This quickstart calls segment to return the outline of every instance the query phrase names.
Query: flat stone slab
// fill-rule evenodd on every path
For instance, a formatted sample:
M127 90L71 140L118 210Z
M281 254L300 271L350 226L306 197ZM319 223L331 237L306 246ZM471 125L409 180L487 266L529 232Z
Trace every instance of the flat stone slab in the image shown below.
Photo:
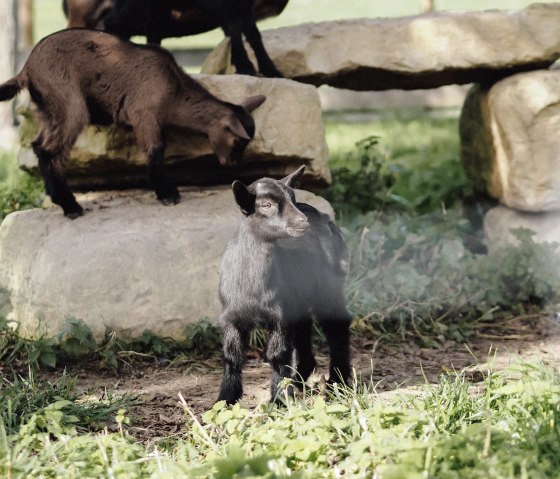
M9 214L0 226L0 314L19 322L22 335L32 337L53 337L64 327L66 318L81 319L91 328L96 339L102 340L107 325L121 337L138 338L146 328L159 335L180 338L186 325L204 318L216 321L221 309L218 297L219 268L224 247L239 225L242 215L236 205L230 187L201 188L181 188L182 202L174 206L162 206L151 192L141 191L93 193L77 197L87 210L85 215L73 221L64 217L58 207L23 211ZM332 209L327 201L308 192L297 189L296 196L299 201L310 203L325 213L332 215Z
M448 84L462 84L474 82L493 82L512 73L546 67L554 62L560 55L560 3L542 3L532 5L520 11L442 12L387 19L368 18L305 24L262 32L264 45L278 69L288 78L317 85L326 84L340 88L360 90L413 89L432 88ZM214 74L233 72L229 59L229 42L225 39L205 60L201 71Z
M535 212L560 210L560 70L543 70L514 75L500 81L489 88L474 86L467 96L460 118L461 156L465 171L479 189L484 190L507 206L523 211Z
M204 86L219 98L234 103L239 103L248 96L262 94L267 96L266 102L253 112L256 124L255 136L248 146L240 164L232 167L222 167L213 155L208 140L200 135L183 132L167 131L166 163L173 179L179 184L186 185L230 184L235 178L249 182L264 176L282 178L302 164L306 165L303 186L326 186L332 181L327 164L327 148L321 114L321 104L316 88L286 79L259 78L241 75L224 76L192 75ZM122 188L148 185L146 157L136 144L132 134L114 126L106 127L91 125L84 130L71 151L67 169L68 181L72 188L84 190L106 188ZM38 130L38 125L29 109L20 108L23 119L20 129L22 146L19 155L20 167L38 175L38 163L30 145Z

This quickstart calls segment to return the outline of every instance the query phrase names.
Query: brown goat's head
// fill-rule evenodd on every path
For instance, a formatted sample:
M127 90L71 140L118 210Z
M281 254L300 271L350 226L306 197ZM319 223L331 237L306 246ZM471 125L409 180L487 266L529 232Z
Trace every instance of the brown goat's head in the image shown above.
M254 136L255 130L255 124L251 112L261 105L267 98L262 95L248 97L241 105L232 105L232 110L230 114L218 119L213 126L209 129L208 136L213 150L221 165L230 165L238 162L241 158L246 147Z

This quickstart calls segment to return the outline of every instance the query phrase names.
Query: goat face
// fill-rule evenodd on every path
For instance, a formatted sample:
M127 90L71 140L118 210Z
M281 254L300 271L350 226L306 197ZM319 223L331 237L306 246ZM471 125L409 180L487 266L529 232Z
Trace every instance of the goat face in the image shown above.
M304 165L295 172L282 180L276 180L268 178L264 178L253 183L248 187L239 181L233 182L233 190L236 201L244 215L248 217L253 232L264 241L272 241L282 238L303 236L309 228L309 223L305 214L297 208L293 187L299 183L304 170Z
M230 165L239 162L243 154L245 149L254 136L255 132L255 122L251 114L253 110L262 104L267 98L262 95L249 97L240 105L230 105L232 109L230 114L219 119L209 128L208 135L212 148L218 159L221 165Z
M234 164L240 161L246 147L254 135L254 121L247 122L248 129L241 123L237 117L232 115L221 119L208 130L208 137L213 150L221 165L225 166Z

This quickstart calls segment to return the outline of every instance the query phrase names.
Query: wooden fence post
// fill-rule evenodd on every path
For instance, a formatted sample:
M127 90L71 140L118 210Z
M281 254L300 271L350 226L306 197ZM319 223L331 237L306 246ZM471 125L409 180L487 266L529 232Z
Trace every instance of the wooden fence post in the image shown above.
M34 41L33 14L33 0L19 0L17 11L18 19L18 44L19 48L28 49L32 48Z

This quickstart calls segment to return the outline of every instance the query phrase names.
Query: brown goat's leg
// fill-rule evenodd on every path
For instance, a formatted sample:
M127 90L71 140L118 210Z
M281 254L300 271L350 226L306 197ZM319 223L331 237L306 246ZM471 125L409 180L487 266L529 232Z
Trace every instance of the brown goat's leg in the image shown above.
M49 195L52 201L62 207L65 216L71 219L75 219L79 216L83 215L83 209L77 202L74 196L67 185L63 166L64 162L64 156L60 153L53 153L44 148L43 143L44 135L41 131L38 136L32 143L33 149L38 159L40 171L44 182L46 195Z
M156 193L157 198L165 205L173 205L180 202L180 195L177 189L169 179L164 164L164 146L159 146L151 151L149 154L149 176L150 182Z
M84 100L79 92L70 89L64 92L64 96L52 97L48 107L43 112L43 126L39 134L32 143L33 149L38 158L40 170L45 183L45 189L54 203L62 207L65 215L69 218L74 219L83 214L83 208L78 204L67 183L64 167L70 150L82 130L89 120L88 110Z
M63 166L64 160L59 156L54 157L43 151L38 152L34 147L34 150L39 160L40 170L44 180L46 193L50 196L53 203L58 204L63 210L65 216L71 219L75 219L83 214L83 209L76 200L69 188L66 181Z
M148 174L150 183L155 192L158 199L165 205L173 205L180 202L180 195L176 187L170 180L166 171L164 163L164 155L165 147L161 139L160 129L157 121L144 117L141 123L133 126L138 143L146 153L148 157Z

